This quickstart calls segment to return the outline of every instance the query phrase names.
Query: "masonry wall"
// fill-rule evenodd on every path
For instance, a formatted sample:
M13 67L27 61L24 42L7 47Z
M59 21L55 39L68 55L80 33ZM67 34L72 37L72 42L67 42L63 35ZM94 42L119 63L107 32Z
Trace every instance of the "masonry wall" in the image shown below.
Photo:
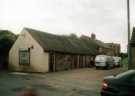
M51 52L45 52L35 39L25 30L22 31L22 32L11 49L9 53L9 66L8 66L10 70L15 71L33 72L53 72L57 71L70 70L78 68L85 68L90 67L92 66L91 61L93 56L89 55L90 56L80 55L66 54ZM19 62L19 51L21 48L25 49L30 49L30 64L26 66L27 65L21 65Z
M131 47L131 68L134 69L135 67L135 47Z
M18 71L33 72L47 72L49 71L48 66L49 62L48 64L48 53L45 53L41 46L37 43L27 31L23 30L21 34L20 35L11 49L9 53L9 69L13 71ZM22 48L29 48L30 50L30 64L26 66L27 65L20 65L19 62L19 49Z
M91 64L92 56L78 55L65 54L57 53L53 53L53 59L49 59L52 60L50 64L53 65L52 69L50 69L54 71L52 72L57 71L70 70L78 68L86 68L94 66Z
M71 69L72 67L72 61L73 63L72 59L73 60L72 56L68 55L56 54L56 71L67 70Z

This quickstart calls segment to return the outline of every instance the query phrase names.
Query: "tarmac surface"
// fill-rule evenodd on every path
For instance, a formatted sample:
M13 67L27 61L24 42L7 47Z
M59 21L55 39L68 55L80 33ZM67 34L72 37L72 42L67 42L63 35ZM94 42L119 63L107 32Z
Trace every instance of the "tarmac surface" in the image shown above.
M94 68L82 68L84 69L79 69L71 70L60 72L51 73L39 74L26 73L10 72L0 72L0 96L19 96L16 94L18 94L25 91L27 89L31 89L38 93L39 96L100 96L100 90L102 81L105 75L106 76L111 75L115 75L124 71L126 70L122 68L116 68L108 70L97 70Z

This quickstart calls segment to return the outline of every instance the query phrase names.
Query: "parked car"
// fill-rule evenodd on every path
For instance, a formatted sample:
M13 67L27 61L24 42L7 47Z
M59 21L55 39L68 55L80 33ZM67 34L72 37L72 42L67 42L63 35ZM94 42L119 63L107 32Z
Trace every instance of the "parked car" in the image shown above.
M113 56L115 66L118 67L122 66L121 65L121 57Z
M95 59L95 64L96 68L100 68L98 67L103 68L107 68L105 69L111 68L115 66L114 64L114 60L112 56L102 55L97 55Z
M135 70L131 70L127 71L123 73L119 74L115 76L109 76L105 77L102 83L101 94L101 96L135 96Z

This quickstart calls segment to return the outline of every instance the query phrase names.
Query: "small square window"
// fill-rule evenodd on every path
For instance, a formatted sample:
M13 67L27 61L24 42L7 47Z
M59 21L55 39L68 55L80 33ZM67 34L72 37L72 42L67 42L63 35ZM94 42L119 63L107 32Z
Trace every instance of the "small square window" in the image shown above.
M30 63L30 50L28 49L20 49L19 52L19 64L22 65L29 65Z

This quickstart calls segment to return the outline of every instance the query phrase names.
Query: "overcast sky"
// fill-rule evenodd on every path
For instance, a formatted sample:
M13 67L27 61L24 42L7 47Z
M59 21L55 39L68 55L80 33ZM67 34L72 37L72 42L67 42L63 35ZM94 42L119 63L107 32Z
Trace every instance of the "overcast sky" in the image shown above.
M0 29L7 29L17 34L20 33L23 27L28 27L56 34L67 34L74 33L78 35L78 36L83 35L81 34L90 36L91 33L95 33L97 38L105 42L108 42L121 43L123 53L124 52L126 52L127 42L127 33L126 6L126 0L0 0ZM134 10L135 0L130 0L131 2L131 27L133 27L135 20L134 16L135 16Z

